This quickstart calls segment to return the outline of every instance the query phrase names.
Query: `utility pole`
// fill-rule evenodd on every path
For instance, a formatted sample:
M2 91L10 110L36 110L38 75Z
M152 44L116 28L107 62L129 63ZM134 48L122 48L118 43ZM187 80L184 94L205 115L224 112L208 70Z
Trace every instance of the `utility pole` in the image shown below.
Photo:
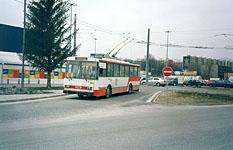
M26 28L25 30L26 26L26 0L24 0L24 20L23 25L24 23L23 28L24 26L23 31L23 38L22 53L22 66L21 81L21 88L25 87L24 86L24 67L25 63L24 65L25 61L24 63L25 59L24 57L25 53L25 34Z
M76 13L74 16L74 49L76 49L76 36L77 32L76 25Z
M149 65L149 52L150 38L150 28L148 28L148 32L147 41L147 51L146 64L146 83L148 83L148 79Z
M167 34L167 45L166 58L166 67L168 67L168 49L169 41L168 43L169 39L169 33L171 33L171 31L165 31Z
M96 54L96 41L99 39L95 38L94 37L95 45L95 56Z
M167 34L167 45L166 58L166 67L168 67L168 52L169 38L169 33L171 33L171 31L165 31ZM168 77L166 77L166 88L168 91Z
M71 12L70 19L70 42L71 42L72 28L72 14L73 16L72 11L72 7L77 5L73 3L70 3ZM70 43L70 49L72 49L72 43Z

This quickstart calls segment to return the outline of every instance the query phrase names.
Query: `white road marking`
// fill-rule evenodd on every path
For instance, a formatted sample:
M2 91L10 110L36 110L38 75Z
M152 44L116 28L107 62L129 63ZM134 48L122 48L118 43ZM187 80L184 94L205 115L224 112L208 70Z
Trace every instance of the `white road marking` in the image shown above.
M157 99L159 95L162 91L159 91L155 93L145 102L149 103L154 102L154 99Z

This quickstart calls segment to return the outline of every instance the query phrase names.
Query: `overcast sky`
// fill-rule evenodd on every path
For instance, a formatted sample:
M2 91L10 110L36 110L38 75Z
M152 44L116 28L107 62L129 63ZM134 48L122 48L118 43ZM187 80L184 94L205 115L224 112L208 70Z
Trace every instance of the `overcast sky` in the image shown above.
M146 45L136 43L136 41L142 40L146 41L147 35L147 29L151 28L151 42L162 44L166 44L166 30L172 31L169 36L169 43L190 46L233 47L233 36L223 37L225 36L214 36L220 34L233 34L233 0L71 0L78 5L73 8L73 12L77 14L79 32L77 42L82 44L82 45L78 52L78 56L87 56L94 51L95 42L92 38L97 38L97 53L105 53L109 51L119 43L124 40L123 33L125 33L129 36L135 38L133 42L121 49L117 56L125 58L140 58L144 57L146 50ZM3 23L22 27L23 17L23 5L19 1L23 2L23 0L0 0L0 23ZM215 49L215 50L180 48L171 48L169 50L169 58L174 59L182 59L183 55L188 55L186 54L220 59L223 58L233 59L233 50ZM166 47L162 47L155 45L150 45L150 52L158 59L165 58L166 52Z

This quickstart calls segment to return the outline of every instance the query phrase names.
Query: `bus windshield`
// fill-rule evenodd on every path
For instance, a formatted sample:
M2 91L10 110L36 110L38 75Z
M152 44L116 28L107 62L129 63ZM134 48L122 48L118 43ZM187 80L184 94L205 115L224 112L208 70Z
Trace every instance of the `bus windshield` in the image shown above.
M72 69L73 77L73 78L82 79L89 79L93 80L97 79L97 62L83 61L79 61L77 64L73 65Z

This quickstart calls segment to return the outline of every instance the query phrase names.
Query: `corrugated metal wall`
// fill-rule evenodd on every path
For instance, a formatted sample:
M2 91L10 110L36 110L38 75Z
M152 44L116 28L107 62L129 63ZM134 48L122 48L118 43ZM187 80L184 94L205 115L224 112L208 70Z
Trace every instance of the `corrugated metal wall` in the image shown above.
M11 26L2 24L0 24L0 51L10 52L21 53L22 53L22 43L23 33L23 29L18 27Z

